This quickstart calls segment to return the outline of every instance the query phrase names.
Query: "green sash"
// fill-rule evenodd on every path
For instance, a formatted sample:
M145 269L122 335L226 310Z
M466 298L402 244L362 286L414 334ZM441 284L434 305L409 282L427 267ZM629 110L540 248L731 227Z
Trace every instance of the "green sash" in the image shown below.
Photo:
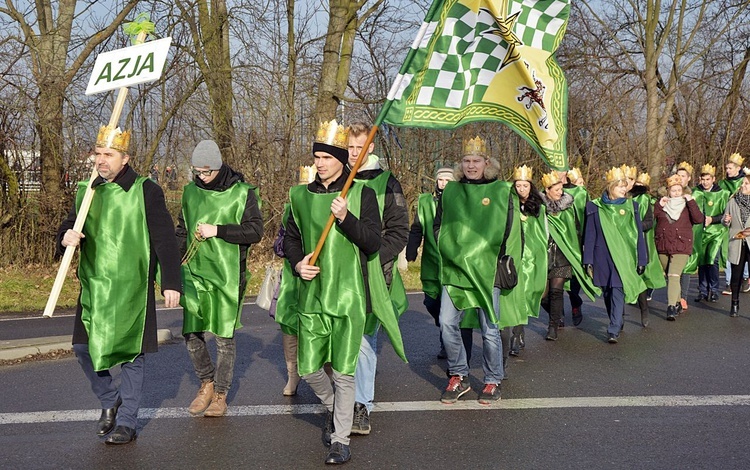
M598 198L592 201L598 208L602 230L609 253L613 260L618 274L622 280L626 303L636 303L640 293L646 289L646 285L636 271L638 263L637 252L637 245L638 233L635 221L634 205L632 199L628 199L622 204L605 204Z
M421 259L420 277L421 279L423 292L436 300L440 295L442 288L439 280L440 264L440 259L434 234L433 225L437 203L431 193L424 193L419 196L417 210L419 220L421 224L424 241Z
M573 210L567 209L555 214L547 213L547 219L550 235L571 265L573 274L578 280L584 293L593 301L595 297L601 295L601 291L598 287L594 286L591 278L584 272L582 264L581 241L576 226L576 210L574 207ZM583 219L577 219L582 222Z
M280 326L282 332L286 334L297 335L298 325L298 297L300 278L294 275L292 267L287 258L284 258L276 307L275 320ZM286 225L291 209L290 204L285 204L282 220L282 224L286 229Z
M394 258L394 263L392 271L392 279L388 294L389 298L393 303L399 316L407 310L408 306L408 301L404 284ZM385 204L385 195L388 181L391 175L391 171L385 171L373 179L363 180L355 178L355 181L360 182L374 190L377 198L381 219L383 219ZM373 335L378 326L375 316L369 316L366 324L365 331L367 335Z
M655 245L655 226L644 232L649 261L645 268L644 274L641 276L647 288L654 289L665 287L666 283L664 275L664 271L660 263ZM653 207L655 200L651 195L645 193L632 198L639 204L639 213L641 220L645 217L649 207Z
M578 219L582 225L585 218L586 203L589 201L589 194L584 186L576 186L571 188L563 188L564 192L569 194L573 197L574 201L573 205Z
M510 187L507 183L496 181L488 184L471 184L455 182L449 182L444 189L442 197L442 206L443 210L438 245L441 261L441 280L457 309L462 310L477 307L481 308L486 312L493 323L499 323L499 312L496 312L493 303L493 292L497 263L505 231L510 191Z
M85 241L81 246L78 273L81 285L80 303L82 311L81 318L89 338L89 350L95 371L107 370L118 364L133 361L141 352L146 316L149 286L150 240L146 219L143 189L144 177L138 176L130 190L126 192L118 184L110 183L99 185L96 189L83 230ZM78 183L76 207L80 208L87 185L86 181Z
M698 266L713 265L717 255L721 254L719 261L719 266L726 266L726 251L721 250L724 242L728 240L728 228L721 223L715 223L702 228L701 225L694 226L700 228L700 239L694 240L694 246L698 247ZM699 207L705 216L709 216L715 219L723 216L730 194L727 190L722 190L714 192L702 190L700 186L693 191L693 195Z
M317 371L327 362L332 362L332 368L345 375L354 375L366 319L366 294L360 262L360 251L335 224L323 245L318 261L320 272L312 281L300 280L298 303L298 369L301 376ZM301 233L304 252L309 253L313 251L329 216L331 203L340 193L315 194L308 191L304 184L290 188L291 210ZM397 354L404 360L403 344L398 328L396 314L390 302L383 302L383 292L387 292L378 257L376 256L367 262L373 312L380 319ZM354 184L347 196L348 210L357 217L360 212L362 185Z
M245 289L245 285L240 285L240 246L223 240L217 237L212 237L202 242L199 249L189 262L181 267L184 293L181 297L180 302L184 309L183 318L183 334L195 332L209 331L219 337L230 338L234 336L234 330L241 327L240 317ZM223 191L215 191L202 189L192 182L184 187L182 199L182 212L187 232L192 234L200 223L217 225L240 224L245 209L248 193L252 188L248 183L238 182Z

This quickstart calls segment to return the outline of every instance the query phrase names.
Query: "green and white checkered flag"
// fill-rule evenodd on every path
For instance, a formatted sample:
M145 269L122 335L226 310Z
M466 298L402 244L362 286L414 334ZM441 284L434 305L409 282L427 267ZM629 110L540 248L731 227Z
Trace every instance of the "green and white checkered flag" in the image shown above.
M374 124L379 125L383 122L393 125L446 129L477 121L495 120L505 123L530 143L551 168L568 169L566 145L567 123L567 88L564 76L553 55L564 35L570 11L569 0L435 0L388 95L388 100Z

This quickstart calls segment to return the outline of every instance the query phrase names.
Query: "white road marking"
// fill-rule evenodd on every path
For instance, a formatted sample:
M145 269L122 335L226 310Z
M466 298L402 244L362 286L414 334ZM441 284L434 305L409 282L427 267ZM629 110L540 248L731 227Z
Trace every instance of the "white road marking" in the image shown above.
M482 405L475 400L460 400L454 404L447 405L436 401L392 402L376 402L373 412L449 411L480 410L484 411L530 409L638 407L682 407L705 406L750 406L750 395L677 395L673 396L578 397L507 399L490 406ZM0 413L0 425L26 424L60 422L94 421L98 419L101 410L63 410L59 411L24 412L16 413ZM324 407L319 404L301 404L299 405L276 405L228 406L227 416L254 416L315 414L324 412ZM192 418L185 407L179 408L142 408L139 413L139 418L150 419L173 418Z

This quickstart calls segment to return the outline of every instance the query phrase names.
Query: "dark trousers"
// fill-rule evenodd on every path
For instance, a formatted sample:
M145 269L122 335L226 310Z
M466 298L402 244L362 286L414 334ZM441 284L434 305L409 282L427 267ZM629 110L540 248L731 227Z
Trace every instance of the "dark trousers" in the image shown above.
M90 357L88 344L73 344L73 350L84 373L90 382L92 390L100 401L102 409L113 408L117 402L118 396L122 401L117 413L116 424L136 429L138 412L141 399L145 368L145 357L142 353L136 357L133 362L121 364L120 383L119 389L114 385L112 377L109 371L95 371Z
M583 300L580 295L581 286L577 278L574 275L570 280L570 289L568 293L569 298L572 308L579 308L583 305Z
M204 333L189 333L184 335L186 342L187 349L197 377L203 382L208 381L214 381L214 390L218 393L227 393L232 383L236 354L235 339L215 336L217 348L217 358L215 366L212 361L205 343Z
M541 303L542 308L549 313L549 326L552 327L557 328L559 321L563 316L564 302L564 292L563 287L565 282L565 278L554 278L547 280L549 284L547 294L542 298Z
M718 254L713 265L707 265L699 266L698 270L699 278L699 284L698 288L701 296L706 297L712 292L716 293L718 295L720 290L719 285L719 277Z
M733 303L739 301L740 288L743 280L743 267L746 262L750 261L750 250L745 242L743 241L740 255L739 264L731 264L731 280L730 284L731 288L731 299Z
M425 293L423 303L429 313L433 318L436 326L440 326L439 320L441 299L441 295L436 299L433 298L426 294ZM473 330L470 328L461 328L460 332L463 344L466 352L467 362L469 362L471 358L471 354L473 346ZM440 341L441 345L441 349L443 349L442 333L441 334Z
M607 330L609 334L619 335L623 325L624 319L625 297L623 287L605 287L602 288L605 305L610 321Z

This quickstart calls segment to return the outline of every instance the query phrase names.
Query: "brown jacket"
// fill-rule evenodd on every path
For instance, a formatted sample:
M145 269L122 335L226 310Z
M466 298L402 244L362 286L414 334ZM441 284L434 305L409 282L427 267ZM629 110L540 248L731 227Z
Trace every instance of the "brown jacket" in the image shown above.
M695 200L691 199L676 221L672 219L664 210L659 201L654 205L655 233L655 241L657 253L670 255L679 254L691 255L693 246L693 224L704 224L704 216L700 210Z

